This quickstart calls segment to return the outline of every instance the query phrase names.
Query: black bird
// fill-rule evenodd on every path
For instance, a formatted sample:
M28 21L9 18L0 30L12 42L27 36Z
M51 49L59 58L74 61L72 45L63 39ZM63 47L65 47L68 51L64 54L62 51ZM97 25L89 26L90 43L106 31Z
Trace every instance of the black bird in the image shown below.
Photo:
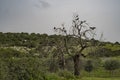
M79 17L77 17L76 20L79 20Z
M90 29L94 30L95 29L97 28L95 27L90 27Z
M66 27L63 27L63 31L65 28Z
M56 27L53 28L56 29Z
M83 21L81 21L80 24L82 24L86 22L85 20Z

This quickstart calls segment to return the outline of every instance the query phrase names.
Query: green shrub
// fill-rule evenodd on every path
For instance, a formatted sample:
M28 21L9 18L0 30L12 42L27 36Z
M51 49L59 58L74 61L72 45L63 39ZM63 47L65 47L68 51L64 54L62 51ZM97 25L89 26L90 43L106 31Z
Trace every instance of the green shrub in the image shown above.
M0 80L45 80L46 72L45 74L46 70L45 72L45 67L42 66L42 63L39 58L28 58L24 57L22 58L10 58L0 59L0 64L1 62L0 69Z
M66 70L60 70L58 73L59 76L62 77L66 78L67 80L71 79L75 79L75 76L70 72Z
M118 60L109 59L111 60L106 60L104 64L104 68L107 70L112 71L117 69L120 68L120 64Z
M91 60L88 60L85 65L84 67L85 71L90 72L93 70L93 65Z
M48 75L47 73L46 79L49 80L64 80L56 74L54 73L49 73Z
M15 50L10 48L4 48L6 49L2 48L0 50L0 58L6 58L17 57L21 57L25 56L25 54L20 52L20 51Z
M120 54L120 50L113 50L105 48L100 48L100 50L99 48L96 52L87 54L90 56L103 57L113 57L120 56L119 52ZM116 48L117 48L117 47L116 46ZM118 46L118 48L119 48L119 47Z
M8 75L8 68L7 63L0 58L0 80L9 80Z

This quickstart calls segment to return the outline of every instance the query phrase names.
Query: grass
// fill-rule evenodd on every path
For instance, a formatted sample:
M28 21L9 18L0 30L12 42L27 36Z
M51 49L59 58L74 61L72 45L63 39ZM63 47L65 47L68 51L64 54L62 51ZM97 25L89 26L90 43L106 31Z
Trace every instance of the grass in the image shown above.
M109 78L105 78L93 77L83 77L80 79L77 80L120 80L120 78L114 78L116 77Z
M68 73L68 72L65 71L59 74L62 74L62 76L59 75L55 73L53 74L51 73L47 75L47 80L120 80L120 75L118 74L120 74L119 70L117 70L114 72L115 73L111 75L109 72L102 69L98 69L100 70L96 70L90 73L83 71L82 70L81 76L75 77L73 77L73 75Z
M103 69L96 69L98 70L94 70L90 73L86 72L87 71L82 71L82 76L85 77L99 77L104 78L115 77L119 77L120 79L120 69L118 69L114 71L113 72L111 75L110 71L107 71Z

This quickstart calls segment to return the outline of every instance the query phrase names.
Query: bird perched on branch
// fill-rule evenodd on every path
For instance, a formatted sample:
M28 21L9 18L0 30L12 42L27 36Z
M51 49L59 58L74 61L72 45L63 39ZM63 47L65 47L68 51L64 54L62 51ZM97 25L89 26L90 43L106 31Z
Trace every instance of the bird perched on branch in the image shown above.
M56 27L53 28L56 29Z
M80 24L82 24L86 22L85 20L83 21L81 21Z
M90 27L90 29L94 30L95 29L97 28L95 27Z
M79 17L78 17L74 20L79 20Z

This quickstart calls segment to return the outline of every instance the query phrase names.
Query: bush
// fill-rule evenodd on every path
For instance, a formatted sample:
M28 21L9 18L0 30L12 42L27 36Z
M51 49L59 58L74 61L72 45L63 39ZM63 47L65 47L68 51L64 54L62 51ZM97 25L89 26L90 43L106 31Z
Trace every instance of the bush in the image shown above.
M94 56L97 57L109 57L120 56L119 52L120 54L120 50L113 50L105 48L101 48L99 49L95 52L87 54L92 57Z
M46 72L45 74L46 70L45 72L45 67L43 67L41 62L39 58L28 58L24 57L22 58L12 58L0 59L0 64L1 62L0 69L0 80L45 80Z
M60 70L58 73L59 76L62 77L66 78L67 80L71 79L75 79L75 76L70 72L66 70Z
M118 69L120 66L120 64L118 60L114 60L110 59L111 60L106 60L104 64L104 68L107 70L112 71Z
M49 73L48 75L47 73L46 80L61 80L63 78L60 78L57 74L53 73Z
M2 48L0 50L0 58L6 58L17 57L21 57L25 56L25 54L20 52L20 51L15 50L10 48L4 48L6 49Z
M88 60L85 65L84 67L85 71L90 72L93 70L93 65L91 60Z
M0 80L10 80L8 77L8 66L5 66L8 64L0 58Z

